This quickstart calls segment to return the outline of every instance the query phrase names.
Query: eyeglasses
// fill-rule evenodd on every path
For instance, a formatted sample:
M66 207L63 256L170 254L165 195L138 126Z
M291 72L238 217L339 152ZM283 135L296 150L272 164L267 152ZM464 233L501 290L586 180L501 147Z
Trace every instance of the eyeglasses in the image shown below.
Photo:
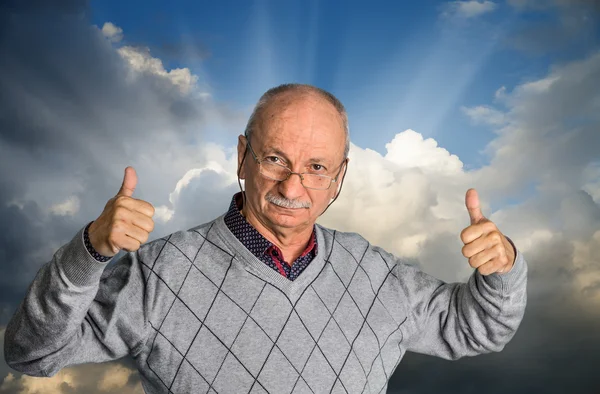
M330 188L332 182L337 182L339 176L343 167L343 164L348 160L346 159L340 164L340 168L335 177L324 175L308 173L299 173L291 171L289 168L280 164L268 161L264 159L259 159L255 153L248 140L247 141L247 146L249 147L253 157L259 168L259 172L265 177L269 179L281 182L287 180L293 173L299 176L301 180L301 184L307 189L322 190L326 190Z

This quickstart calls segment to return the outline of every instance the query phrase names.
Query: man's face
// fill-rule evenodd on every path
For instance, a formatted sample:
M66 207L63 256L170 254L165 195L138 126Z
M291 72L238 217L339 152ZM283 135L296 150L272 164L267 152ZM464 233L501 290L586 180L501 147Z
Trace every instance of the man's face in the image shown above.
M277 98L263 112L257 128L252 134L250 144L259 159L279 163L298 173L310 172L335 177L344 158L345 132L341 118L334 106L316 95L294 96L290 94L284 94ZM304 229L308 226L312 226L318 217L325 209L337 192L345 167L337 180L326 190L318 190L308 189L303 186L298 175L292 174L287 180L279 182L266 178L259 173L259 167L249 151L243 165L240 176L245 182L247 213L253 215L263 226L277 231L285 228ZM310 208L284 208L276 203L277 198L308 204ZM246 148L246 139L240 135L238 146L238 166L241 162Z

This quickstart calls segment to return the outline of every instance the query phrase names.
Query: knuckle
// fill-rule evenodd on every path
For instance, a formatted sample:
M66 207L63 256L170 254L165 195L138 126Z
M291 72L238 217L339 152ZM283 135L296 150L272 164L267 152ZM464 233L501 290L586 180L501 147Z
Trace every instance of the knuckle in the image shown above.
M491 234L492 240L494 240L496 242L501 242L501 236L499 231L495 230L496 231L492 231Z
M496 226L495 223L488 219L486 219L486 220L483 224L487 230L492 231L496 230Z
M116 206L113 212L113 221L115 221L115 222L122 219L124 215L124 208L120 207L121 206Z
M111 233L108 238L108 242L112 249L114 250L115 248L118 244L117 236L115 233Z
M112 233L114 233L122 230L124 225L124 221L121 218L115 217L112 223L111 230Z
M125 222L125 219L129 218L130 214L131 211L128 209L124 207L120 206L115 209L115 215L114 215L116 220L121 220L119 221Z
M461 231L460 237L463 243L467 243L468 238L467 237L467 229L465 229Z
M468 258L469 263L471 267L476 268L477 268L476 259L475 257L472 257Z
M115 204L119 206L122 206L127 199L129 199L129 197L123 195L119 195L115 197Z

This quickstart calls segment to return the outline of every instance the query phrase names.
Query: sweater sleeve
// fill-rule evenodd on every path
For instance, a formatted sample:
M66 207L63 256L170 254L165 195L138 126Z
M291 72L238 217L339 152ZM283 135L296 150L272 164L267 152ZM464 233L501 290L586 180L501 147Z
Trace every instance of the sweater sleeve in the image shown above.
M462 357L501 351L515 334L523 318L526 306L527 264L522 254L517 250L515 262L510 272L485 276L475 270L466 283L446 283L421 271L417 267L397 261L394 270L398 280L399 296L406 299L408 316L405 341L406 350L439 357L450 360L455 360Z
M96 260L85 248L82 227L71 241L58 249L50 262L43 265L30 285L25 297L10 320L5 331L4 354L9 367L28 375L47 377L52 376L64 367L91 362L95 363L118 359L130 354L135 356L145 341L147 333L146 311L144 305L145 279L138 260L140 249L135 252L128 252L106 270L107 263Z

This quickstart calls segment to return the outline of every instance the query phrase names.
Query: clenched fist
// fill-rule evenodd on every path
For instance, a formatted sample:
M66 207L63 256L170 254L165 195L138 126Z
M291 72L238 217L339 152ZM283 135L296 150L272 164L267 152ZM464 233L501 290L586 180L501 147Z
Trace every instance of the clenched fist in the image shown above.
M148 240L149 234L154 228L154 222L152 218L155 212L154 207L148 202L131 197L137 184L137 176L133 167L126 167L123 182L118 194L108 201L102 213L89 227L89 235L91 244L97 252L105 256L114 256L122 249L128 251L135 251Z
M471 224L461 232L461 239L465 245L462 249L462 253L469 261L470 266L477 269L483 275L488 275L496 272L503 273L510 271L515 261L516 253L512 245L504 235L499 230L493 222L483 216L480 207L478 195L475 189L469 189L466 194L465 203L470 216Z

